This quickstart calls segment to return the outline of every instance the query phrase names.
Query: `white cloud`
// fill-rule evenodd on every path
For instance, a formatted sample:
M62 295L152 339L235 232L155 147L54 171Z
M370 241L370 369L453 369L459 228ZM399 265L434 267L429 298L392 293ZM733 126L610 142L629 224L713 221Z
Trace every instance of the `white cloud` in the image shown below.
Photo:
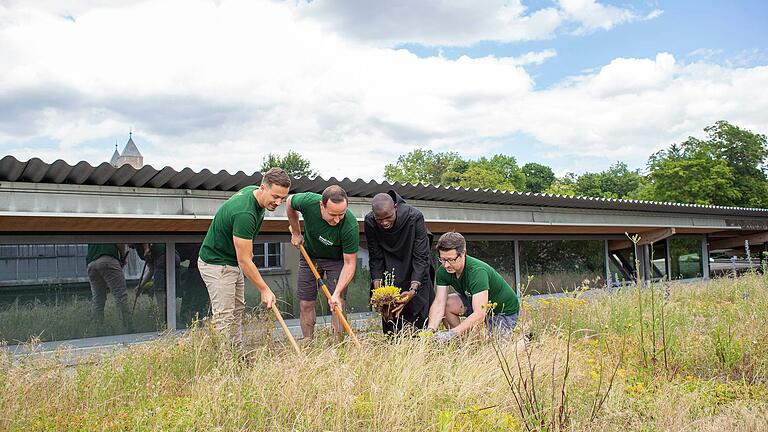
M111 157L114 136L123 135L133 126L137 136L153 145L140 147L148 164L254 172L268 152L299 151L325 176L381 178L384 165L416 147L455 151L474 157L499 150L518 134L528 134L558 154L588 157L607 157L640 166L653 150L700 131L721 118L765 134L768 96L754 90L768 87L768 67L732 68L704 63L686 64L663 52L650 59L622 58L546 90L535 90L524 65L536 64L556 54L552 51L532 52L516 58L420 58L405 50L374 47L346 39L298 13L294 6L279 3L238 0L215 2L178 0L115 5L108 8L80 8L72 21L55 10L5 6L0 32L0 149L22 158L40 156L98 163ZM40 149L27 143L44 138L61 144L55 149ZM82 143L104 140L98 149Z
M545 62L546 60L556 56L557 54L556 50L552 49L546 49L546 50L535 52L529 52L520 56L518 56L512 59L514 63L521 66L530 65L539 65Z
M415 2L411 0L315 0L297 2L296 7L301 17L321 23L329 30L355 39L389 47L404 43L415 43L430 46L467 46L486 40L506 42L547 39L553 37L558 29L565 24L574 24L578 26L577 34L600 29L607 30L617 25L643 19L653 19L663 12L655 9L643 17L633 10L600 4L593 0L560 0L558 4L530 12L520 0L462 0L447 2L440 0L423 0Z
M594 0L559 0L560 8L565 19L579 24L578 28L573 32L577 34L586 33L600 29L605 30L609 30L618 25L644 19L653 19L659 16L664 12L658 9L653 10L644 17L632 10L609 5L603 5Z

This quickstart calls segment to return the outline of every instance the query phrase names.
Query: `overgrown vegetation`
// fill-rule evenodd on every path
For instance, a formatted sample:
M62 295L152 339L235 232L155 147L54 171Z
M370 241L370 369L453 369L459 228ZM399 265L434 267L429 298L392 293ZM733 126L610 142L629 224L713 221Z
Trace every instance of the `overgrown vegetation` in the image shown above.
M183 336L168 336L155 342L117 352L73 368L62 366L56 359L34 357L15 359L0 353L0 430L213 430L448 431L525 430L537 431L768 430L768 286L763 275L749 274L739 278L726 278L694 284L659 285L652 289L632 287L586 299L581 291L531 304L524 301L520 332L536 334L531 342L488 340L481 334L472 339L440 346L425 338L407 337L391 340L372 332L364 336L362 352L347 342L338 344L326 333L304 348L306 355L298 358L282 340L271 337L271 322L250 332L250 354L245 361L201 327Z

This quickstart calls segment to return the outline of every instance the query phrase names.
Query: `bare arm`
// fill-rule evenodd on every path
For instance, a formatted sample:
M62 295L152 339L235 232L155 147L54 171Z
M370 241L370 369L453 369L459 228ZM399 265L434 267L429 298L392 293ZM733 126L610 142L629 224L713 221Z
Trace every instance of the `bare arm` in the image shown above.
M339 280L336 285L335 291L341 295L347 288L349 284L352 280L356 271L357 257L357 253L349 254L344 253L343 258L344 264L340 275Z
M253 241L233 236L233 240L237 257L238 265L245 275L255 286L259 291L261 295L261 300L269 309L273 306L276 300L275 296L260 274L257 267L253 262Z
M440 285L435 285L435 298L429 309L429 313L428 328L433 329L437 329L439 326L445 315L445 311L448 295L448 286Z
M295 210L292 206L292 202L293 194L287 198L286 205L286 213L289 223L290 230L292 235L291 242L294 246L298 248L304 242L303 237L301 233L299 221L299 212Z
M486 309L488 302L488 290L485 290L473 295L472 298L472 303L473 313L467 317L457 326L453 330L459 335L464 333L471 329L475 326L482 323L484 321L486 314Z

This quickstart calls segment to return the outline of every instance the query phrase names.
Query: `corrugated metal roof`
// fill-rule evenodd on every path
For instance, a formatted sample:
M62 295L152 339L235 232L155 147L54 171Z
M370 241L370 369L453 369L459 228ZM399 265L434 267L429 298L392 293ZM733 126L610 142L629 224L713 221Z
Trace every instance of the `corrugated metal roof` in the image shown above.
M327 179L302 177L293 179L291 192L311 191L320 193L330 184L340 184L352 197L370 197L393 188L406 199L452 202L592 209L599 209L723 215L735 217L768 217L768 209L684 204L540 194L419 185L344 179L339 180L334 177ZM158 170L148 165L138 170L127 164L117 168L105 162L95 167L83 161L73 166L61 160L48 164L35 157L23 163L11 155L0 159L0 181L39 183L95 185L181 189L235 191L252 184L258 184L262 177L260 173L247 174L241 171L231 174L223 170L215 174L207 169L196 172L189 168L177 171L168 166Z

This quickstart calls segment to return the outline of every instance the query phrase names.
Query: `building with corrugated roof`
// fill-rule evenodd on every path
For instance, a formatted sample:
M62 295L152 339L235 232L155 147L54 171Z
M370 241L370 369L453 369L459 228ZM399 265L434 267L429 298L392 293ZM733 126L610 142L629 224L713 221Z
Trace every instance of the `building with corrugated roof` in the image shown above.
M127 243L138 256L142 245L159 245L176 253L164 255L166 268L176 268L163 274L166 303L161 312L151 296L138 296L134 319L137 339L167 328L182 328L206 312L207 294L195 270L197 250L218 207L237 189L261 182L261 173L195 171L184 168L102 164L94 167L85 162L72 165L60 160L49 164L35 158L24 162L9 156L0 159L0 306L0 313L11 304L32 315L49 306L48 316L71 323L65 327L40 319L28 328L0 329L0 338L11 343L34 336L53 341L101 337L114 338L122 332L115 324L95 329L88 319L89 291L82 277L83 245L99 243ZM290 192L320 192L330 184L339 184L348 192L350 209L361 225L373 195L393 189L423 212L428 228L437 235L453 230L466 234L469 254L493 264L512 285L529 294L551 294L582 287L599 289L646 281L696 280L759 266L768 241L768 210L763 209L592 198L341 179L295 178ZM298 254L291 244L283 205L266 216L257 239L254 259L279 299L283 313L297 315L295 272ZM368 311L369 287L364 236L361 236L360 267L348 294L351 313ZM143 273L138 257L126 277L133 302ZM259 304L255 288L246 289L247 305ZM635 245L626 234L640 236Z

